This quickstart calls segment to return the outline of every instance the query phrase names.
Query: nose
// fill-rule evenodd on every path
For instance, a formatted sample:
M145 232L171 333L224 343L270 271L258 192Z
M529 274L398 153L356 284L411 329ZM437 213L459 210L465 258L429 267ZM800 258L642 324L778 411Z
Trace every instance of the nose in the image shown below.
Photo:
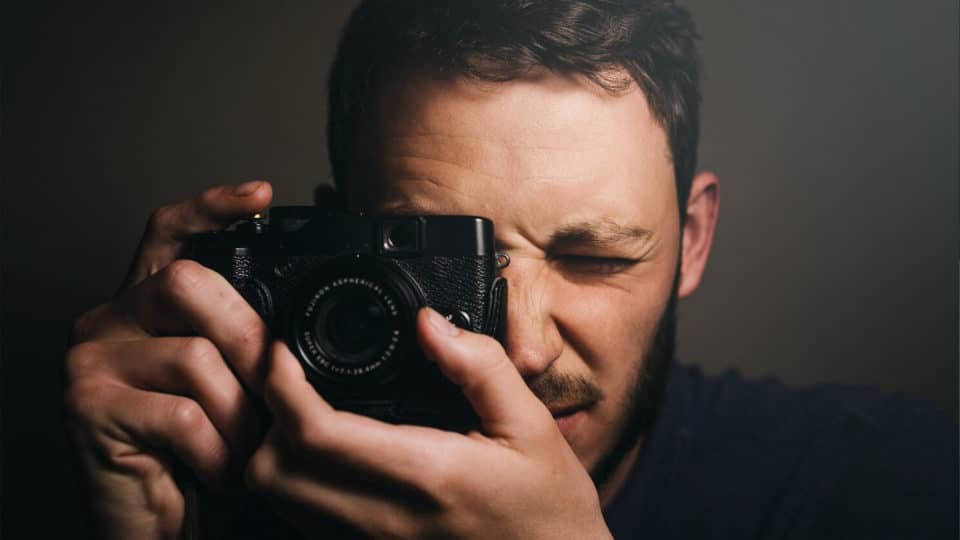
M507 354L524 378L530 378L545 372L560 355L563 349L563 340L551 314L550 289L543 261L529 260L519 260L516 256L502 274L508 281L508 298L507 321L504 346Z

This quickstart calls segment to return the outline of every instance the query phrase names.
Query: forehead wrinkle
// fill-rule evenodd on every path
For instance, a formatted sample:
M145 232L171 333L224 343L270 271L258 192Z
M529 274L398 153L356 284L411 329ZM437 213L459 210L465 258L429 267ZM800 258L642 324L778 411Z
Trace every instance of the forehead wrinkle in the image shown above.
M477 197L475 192L455 182L444 182L442 174L414 174L408 172L394 176L381 189L375 190L378 194L372 202L375 212L412 215L473 215L491 218L493 209L490 202ZM483 182L484 178L470 178L476 182Z
M445 167L449 166L499 180L507 176L523 178L568 179L578 175L570 173L570 167L589 160L589 155L603 155L609 151L608 145L579 145L572 142L551 145L541 142L529 142L513 141L491 136L476 136L441 134L394 136L382 140L393 144L382 144L380 159L385 159L405 170L409 164L418 173L423 165L429 166L432 162Z

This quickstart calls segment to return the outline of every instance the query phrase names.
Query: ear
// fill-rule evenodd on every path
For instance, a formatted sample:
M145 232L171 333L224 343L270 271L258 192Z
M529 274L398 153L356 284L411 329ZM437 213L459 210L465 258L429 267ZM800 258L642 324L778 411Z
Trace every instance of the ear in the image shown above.
M719 180L712 172L701 172L694 177L687 202L686 213L682 234L681 273L678 289L678 297L683 298L693 293L699 285L708 259L717 223L719 208Z

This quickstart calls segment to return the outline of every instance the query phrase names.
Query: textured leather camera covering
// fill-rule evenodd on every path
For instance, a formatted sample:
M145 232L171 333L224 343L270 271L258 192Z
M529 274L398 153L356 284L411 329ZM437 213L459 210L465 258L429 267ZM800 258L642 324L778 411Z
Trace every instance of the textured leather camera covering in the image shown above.
M442 313L464 312L468 317L471 331L491 335L502 341L506 306L506 281L496 276L496 263L492 257L465 256L426 256L406 259L379 259L386 264L394 264L412 277L419 287L429 305ZM298 256L283 258L286 271L278 276L273 266L279 261L239 254L215 268L227 277L230 282L268 322L276 323L275 317L280 315L275 309L282 310L290 301L301 281L330 259L326 257L304 257ZM270 300L265 303L259 293L268 289Z
M442 313L462 311L470 317L470 330L480 333L487 333L490 306L489 297L496 275L495 260L491 257L465 256L431 256L406 259L393 259L392 262L412 276L418 283L429 305Z

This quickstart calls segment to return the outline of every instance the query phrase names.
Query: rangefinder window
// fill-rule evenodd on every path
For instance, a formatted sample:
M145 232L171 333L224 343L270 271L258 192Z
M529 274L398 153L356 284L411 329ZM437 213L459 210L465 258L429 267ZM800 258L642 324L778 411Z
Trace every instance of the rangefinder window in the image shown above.
M418 220L415 218L406 218L404 219L391 219L384 222L381 227L381 243L383 254L401 255L414 254L420 252L420 229Z

